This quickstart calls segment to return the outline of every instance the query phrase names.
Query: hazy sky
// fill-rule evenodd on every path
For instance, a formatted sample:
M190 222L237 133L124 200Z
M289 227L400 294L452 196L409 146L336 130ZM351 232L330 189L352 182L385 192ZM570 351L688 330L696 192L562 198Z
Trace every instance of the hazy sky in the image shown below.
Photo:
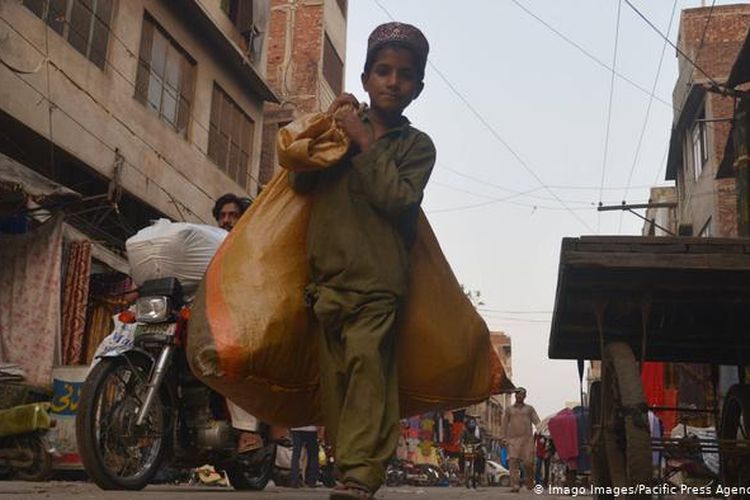
M600 200L607 204L646 202L649 186L663 183L671 116L671 94L677 75L676 50L667 46L647 121L646 116L665 41L622 1L616 59L614 55L619 0L469 0L461 3L447 0L349 0L346 70L346 89L365 101L359 78L364 61L367 36L377 24L394 19L420 26L431 45L425 92L405 113L415 126L429 133L437 145L438 161L422 204L459 281L482 294L483 315L492 330L502 330L512 337L514 382L529 389L529 399L542 417L561 409L566 400L578 400L579 388L575 361L547 360L547 349L562 237L586 234L640 234L642 224L634 215L594 210ZM700 0L678 0L672 17L674 0L630 0L665 34L672 21L669 38L675 42L681 9L701 6ZM632 84L617 76L614 80L608 144L605 148L612 72L593 59L615 69ZM533 13L589 54L584 54L521 8Z

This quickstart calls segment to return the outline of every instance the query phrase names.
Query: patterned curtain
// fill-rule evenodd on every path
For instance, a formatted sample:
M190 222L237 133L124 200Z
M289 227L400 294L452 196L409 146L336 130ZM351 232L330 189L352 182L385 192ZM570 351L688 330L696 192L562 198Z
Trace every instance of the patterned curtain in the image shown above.
M33 231L20 235L0 235L0 305L0 361L19 364L25 372L28 383L43 386L50 386L54 354L60 331L60 302L62 246L62 217L55 217Z
M129 304L126 301L123 294L132 290L134 286L132 280L129 276L120 274L95 274L91 276L90 297L85 339L85 363L90 364L93 360L93 356L102 340L112 332L114 325L111 317L127 308Z
M63 365L77 365L86 363L86 353L84 349L84 335L86 323L91 263L91 241L79 241L70 243L65 273L65 284L63 292L62 354Z

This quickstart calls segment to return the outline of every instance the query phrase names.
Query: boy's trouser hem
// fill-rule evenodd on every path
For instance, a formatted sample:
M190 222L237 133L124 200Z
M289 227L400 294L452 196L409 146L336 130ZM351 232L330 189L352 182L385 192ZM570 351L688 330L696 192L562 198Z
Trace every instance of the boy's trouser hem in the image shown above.
M375 492L384 481L386 463L395 451L399 432L399 408L395 348L395 331L398 297L385 293L362 293L338 290L318 286L314 312L322 328L320 351L321 385L321 402L326 428L336 450L336 463L343 479L355 481Z

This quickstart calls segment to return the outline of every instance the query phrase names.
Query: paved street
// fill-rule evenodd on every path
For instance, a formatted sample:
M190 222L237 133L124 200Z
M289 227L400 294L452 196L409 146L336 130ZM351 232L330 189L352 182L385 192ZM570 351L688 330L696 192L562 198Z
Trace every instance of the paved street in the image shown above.
M261 492L239 492L228 488L185 486L152 486L141 492L118 492L102 491L92 484L81 482L64 482L56 481L44 483L33 483L13 481L0 482L0 499L52 498L57 499L141 499L182 499L195 500L240 498L290 500L299 500L328 499L328 489L294 489L270 487ZM519 494L510 493L507 488L480 488L476 490L467 490L463 488L431 488L400 487L383 489L377 494L378 499L485 499L502 497L513 498L533 498L539 496L525 490ZM547 499L565 498L543 495Z

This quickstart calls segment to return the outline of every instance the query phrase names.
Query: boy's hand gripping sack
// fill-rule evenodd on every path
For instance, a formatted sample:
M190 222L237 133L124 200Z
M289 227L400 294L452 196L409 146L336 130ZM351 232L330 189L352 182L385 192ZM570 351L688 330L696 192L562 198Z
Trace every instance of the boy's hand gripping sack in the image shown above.
M312 206L311 195L299 195L289 188L285 171L274 177L224 242L211 263L195 299L188 339L188 358L196 377L264 421L291 427L320 422L318 348L320 334L311 310L304 302L304 286L310 281L306 248L306 234ZM420 214L415 245L412 249L408 292L397 337L398 367L402 416L409 416L431 410L463 407L482 401L508 383L485 324L463 292L445 258L424 214ZM328 114L306 116L279 133L278 146L282 166L291 170L310 170L335 165L342 159L350 145Z

